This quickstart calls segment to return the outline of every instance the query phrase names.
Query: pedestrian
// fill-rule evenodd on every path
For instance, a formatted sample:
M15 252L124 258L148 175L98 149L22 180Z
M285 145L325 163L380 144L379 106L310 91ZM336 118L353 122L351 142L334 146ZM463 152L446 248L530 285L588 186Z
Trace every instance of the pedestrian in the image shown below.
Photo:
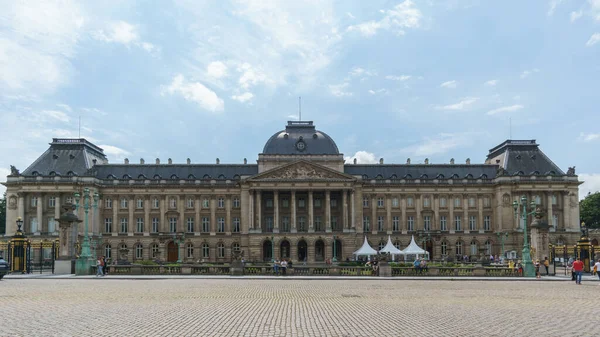
M101 257L102 263L102 269L103 275L107 275L107 260L105 256L103 256Z
M287 265L288 265L286 260L284 258L281 262L281 267L282 275L285 276L287 271Z
M103 269L103 264L102 257L99 257L97 260L96 264L97 270L96 276L99 277L100 277L104 276Z
M277 259L274 260L274 261L274 272L276 275L280 275L279 274L280 261Z
M573 271L575 272L576 278L576 284L581 285L582 274L584 266L583 262L581 261L579 257L578 257L574 263L573 261Z
M543 263L546 271L546 275L549 276L549 265L550 263L547 257L545 257Z
M594 270L599 279L600 279L600 260L598 260L594 265Z
M536 278L539 279L541 278L540 269L540 261L538 260L536 260L535 265Z

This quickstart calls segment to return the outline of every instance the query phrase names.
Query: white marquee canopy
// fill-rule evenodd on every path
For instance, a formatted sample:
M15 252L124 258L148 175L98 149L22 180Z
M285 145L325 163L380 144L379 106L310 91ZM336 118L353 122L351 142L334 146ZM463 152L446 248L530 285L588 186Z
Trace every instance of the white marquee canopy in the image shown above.
M364 242L361 248L354 252L353 255L360 256L373 256L377 255L378 252L370 246L367 240L366 236L365 235Z
M404 249L402 251L405 256L408 255L417 255L417 259L420 255L428 255L428 252L417 245L414 239L414 234L411 238L411 241L409 245Z

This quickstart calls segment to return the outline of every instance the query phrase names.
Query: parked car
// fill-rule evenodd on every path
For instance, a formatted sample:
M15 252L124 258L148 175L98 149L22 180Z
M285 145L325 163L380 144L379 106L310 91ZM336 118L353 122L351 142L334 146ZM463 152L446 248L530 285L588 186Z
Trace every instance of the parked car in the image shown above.
M0 278L1 280L4 276L5 275L9 273L9 265L7 261L5 261L1 256L0 258Z

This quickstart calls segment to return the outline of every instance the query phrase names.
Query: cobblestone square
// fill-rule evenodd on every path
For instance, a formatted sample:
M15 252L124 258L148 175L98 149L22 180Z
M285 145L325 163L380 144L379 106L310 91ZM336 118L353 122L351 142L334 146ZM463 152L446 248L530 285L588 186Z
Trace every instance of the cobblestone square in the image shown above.
M3 311L1 336L568 336L589 336L595 334L593 322L597 321L598 311L596 295L600 289L597 281L577 286L571 282L388 280L260 280L238 279L225 280L209 279L135 280L108 279L87 280L74 279L3 280L0 284Z

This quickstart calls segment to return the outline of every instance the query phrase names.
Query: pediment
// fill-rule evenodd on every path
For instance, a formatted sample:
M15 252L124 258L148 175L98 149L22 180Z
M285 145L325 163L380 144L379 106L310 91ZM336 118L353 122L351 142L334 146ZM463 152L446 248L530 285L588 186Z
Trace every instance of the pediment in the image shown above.
M356 179L351 176L334 170L324 166L319 165L306 161L298 161L269 170L248 179L249 181L264 181L287 180L320 181L330 180L341 181L353 181Z

